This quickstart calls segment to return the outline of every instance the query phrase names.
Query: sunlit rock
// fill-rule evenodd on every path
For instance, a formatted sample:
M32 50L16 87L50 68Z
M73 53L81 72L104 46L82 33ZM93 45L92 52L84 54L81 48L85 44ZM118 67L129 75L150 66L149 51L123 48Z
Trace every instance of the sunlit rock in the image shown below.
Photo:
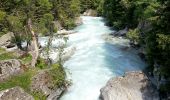
M139 71L140 72L130 72L126 73L124 77L117 77L110 79L106 85L106 86L101 89L101 96L100 96L102 100L159 100L158 91L153 86L149 80L145 75L145 74Z

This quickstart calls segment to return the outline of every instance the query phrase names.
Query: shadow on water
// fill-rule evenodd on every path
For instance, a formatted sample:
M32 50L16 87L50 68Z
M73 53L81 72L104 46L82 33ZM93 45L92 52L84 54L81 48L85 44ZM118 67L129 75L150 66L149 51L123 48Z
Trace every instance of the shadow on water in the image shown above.
M135 49L124 46L117 44L113 44L105 42L103 46L104 49L105 47L105 55L104 59L107 64L107 66L105 67L107 67L117 76L124 75L125 72L132 71L143 70L145 68L146 64L137 54L137 51Z

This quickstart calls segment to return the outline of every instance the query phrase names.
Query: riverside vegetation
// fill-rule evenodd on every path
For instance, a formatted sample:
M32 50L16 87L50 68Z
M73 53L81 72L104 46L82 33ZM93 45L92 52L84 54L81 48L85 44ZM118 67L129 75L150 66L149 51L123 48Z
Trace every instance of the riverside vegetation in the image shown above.
M35 0L0 0L0 34L1 36L9 32L13 32L14 34L13 43L16 44L19 49L28 53L30 53L25 56L19 57L16 59L20 59L23 65L27 66L26 69L24 66L25 73L18 76L15 76L4 82L0 84L0 89L2 90L16 86L19 86L29 93L35 95L35 98L39 98L41 93L35 94L29 90L30 78L36 74L39 70L46 69L48 65L44 60L39 57L39 46L37 42L37 36L41 34L42 35L47 35L53 37L53 33L57 32L59 29L56 24L58 22L66 29L71 29L75 27L75 18L88 9L92 9L97 11L99 16L106 17L107 25L112 26L117 30L128 29L128 31L125 36L130 39L133 46L138 47L138 50L142 48L142 52L145 56L148 63L148 66L146 72L149 72L151 76L157 76L158 84L159 82L158 89L160 90L161 98L167 98L170 92L170 86L169 88L170 80L170 73L169 75L170 68L169 64L170 60L170 33L169 29L170 25L170 1L168 0ZM63 69L61 64L55 64L54 70L62 69L57 73L52 75L55 80L59 78L53 75L56 75L63 76L59 82L65 83L65 73ZM16 58L15 53L8 52L3 49L0 49L0 60L12 59ZM27 46L23 48L21 43L25 41L27 42ZM28 61L30 64L27 65ZM21 83L21 81L26 83Z
M146 59L148 63L147 71L145 72L149 72L151 76L154 76L158 81L158 88L160 91L161 98L163 98L167 99L168 96L170 92L169 86L170 82L170 74L169 70L170 66L169 67L170 61L170 30L169 32L170 24L170 10L169 12L170 5L170 1L168 0L101 0L97 9L98 9L99 14L105 17L107 21L107 24L114 27L115 29L120 30L126 28L130 31L126 34L126 37L130 39L133 45L140 47L138 48L143 48L143 52L146 57Z

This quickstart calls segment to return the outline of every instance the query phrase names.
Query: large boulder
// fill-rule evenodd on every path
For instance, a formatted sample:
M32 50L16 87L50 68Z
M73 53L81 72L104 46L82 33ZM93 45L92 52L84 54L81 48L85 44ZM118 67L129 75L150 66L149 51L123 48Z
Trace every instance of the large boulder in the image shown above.
M24 71L21 67L21 64L19 60L13 59L8 60L0 61L0 82L5 80L9 78L11 76L19 74L23 72Z
M61 95L66 89L65 87L57 88L53 89L54 85L52 82L52 80L49 74L49 71L47 70L43 70L45 71L41 71L36 75L32 78L31 89L31 91L36 92L44 93L42 94L45 95L47 98L47 100L58 100L58 99Z
M34 98L29 94L25 92L24 91L22 88L18 87L14 87L14 88L7 89L2 91L0 91L0 100L34 100Z
M48 71L42 71L40 72L31 79L32 83L31 84L31 91L40 92L47 96L51 94L52 92L53 91L49 88L52 87L51 81L51 77L49 77L49 75Z
M159 100L158 92L153 86L149 80L145 75L144 73L140 72L127 72L124 77L116 77L109 80L106 86L101 89L101 94L100 96L102 100Z
M83 14L85 16L97 16L97 11L95 10L90 9L86 10Z
M11 41L12 41L12 38L14 38L14 34L12 32L8 32L10 33L4 34L4 35L0 37L0 47L4 47L8 48L15 47L15 43L14 45Z

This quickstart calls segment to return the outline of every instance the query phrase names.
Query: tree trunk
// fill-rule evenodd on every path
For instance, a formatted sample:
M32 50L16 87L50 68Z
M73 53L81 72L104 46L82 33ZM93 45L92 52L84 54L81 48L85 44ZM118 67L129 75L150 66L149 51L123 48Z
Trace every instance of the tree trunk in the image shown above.
M33 30L32 26L32 22L31 19L28 19L28 27L31 33L32 37L31 45L30 46L30 51L31 49L30 53L32 56L31 66L34 67L35 67L35 66L37 62L37 60L39 56L39 52L38 39L36 34Z

